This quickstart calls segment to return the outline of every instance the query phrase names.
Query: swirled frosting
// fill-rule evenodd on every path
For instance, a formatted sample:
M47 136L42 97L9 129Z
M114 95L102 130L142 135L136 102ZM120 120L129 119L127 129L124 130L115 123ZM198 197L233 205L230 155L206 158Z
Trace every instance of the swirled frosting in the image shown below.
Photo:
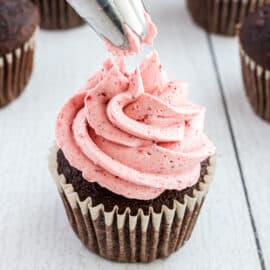
M108 60L104 63L102 70L96 73L88 82L85 88L70 99L62 109L57 119L56 132L57 143L72 166L81 171L85 179L91 182L95 182L115 193L131 198L146 200L152 199L158 196L165 190L182 190L197 183L200 175L200 163L215 153L215 148L203 132L205 108L187 101L187 83L180 81L169 81L159 62L158 55L154 52L145 59L139 68L132 73L128 73L125 69L124 59L120 58L115 62Z
M141 41L140 37L127 25L126 24L124 29L126 34L129 46L129 49L127 50L114 46L109 40L105 39L105 43L109 52L116 56L126 56L136 54L140 52L143 44L145 44L152 45L155 38L157 34L157 30L148 13L145 13L146 22L147 28L147 33L145 38Z

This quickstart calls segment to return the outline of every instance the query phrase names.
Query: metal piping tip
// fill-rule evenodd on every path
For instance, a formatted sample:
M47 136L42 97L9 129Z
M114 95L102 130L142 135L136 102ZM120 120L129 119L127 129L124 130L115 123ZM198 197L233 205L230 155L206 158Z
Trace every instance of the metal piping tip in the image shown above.
M124 30L124 26L127 25L143 40L147 33L147 28L145 16L145 8L142 0L66 0L86 22L96 31L98 35L107 39L115 46L124 49L129 49L129 45L128 40L126 34Z

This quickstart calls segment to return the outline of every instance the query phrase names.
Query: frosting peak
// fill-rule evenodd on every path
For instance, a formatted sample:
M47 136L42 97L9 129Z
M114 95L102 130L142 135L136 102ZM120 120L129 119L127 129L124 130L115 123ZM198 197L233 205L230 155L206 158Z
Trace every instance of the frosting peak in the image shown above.
M160 64L157 54L155 52L145 58L141 66L132 73L128 73L125 69L124 59L120 58L115 62L108 60L104 63L102 70L95 74L88 82L86 87L69 100L60 113L57 120L56 131L57 143L72 166L83 172L83 177L89 181L97 182L102 186L125 197L145 200L152 199L160 195L165 189L174 189L181 190L193 185L198 181L200 173L200 163L215 153L215 148L203 132L205 108L187 101L187 84L180 81L169 81Z
M142 45L145 44L152 45L155 38L157 34L157 29L153 22L152 22L151 18L148 13L145 13L146 24L147 28L147 32L146 36L143 41L127 24L124 28L125 32L129 45L129 49L127 50L122 49L117 47L112 44L109 40L105 39L105 43L107 47L107 48L113 55L118 56L126 56L136 54L140 52L141 50Z

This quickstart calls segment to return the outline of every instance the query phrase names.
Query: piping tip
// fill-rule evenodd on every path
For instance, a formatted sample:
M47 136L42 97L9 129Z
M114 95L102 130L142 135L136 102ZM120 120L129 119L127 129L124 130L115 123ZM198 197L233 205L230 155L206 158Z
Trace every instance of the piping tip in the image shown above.
M138 36L143 41L147 34L147 28L145 14L146 11L142 0L66 0L76 11L95 31L98 35L110 41L113 45L122 49L127 50L130 48L129 44L128 39L125 32L125 25L129 26Z

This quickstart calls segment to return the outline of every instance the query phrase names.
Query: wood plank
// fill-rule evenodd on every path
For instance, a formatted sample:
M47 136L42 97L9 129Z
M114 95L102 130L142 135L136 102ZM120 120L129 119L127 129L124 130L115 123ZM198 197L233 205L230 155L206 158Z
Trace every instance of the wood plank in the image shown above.
M240 62L237 39L230 39L214 36L212 39L223 86L231 120L241 165L242 167L244 180L246 185L250 201L252 211L262 250L262 255L264 256L266 268L270 266L270 236L268 230L270 226L270 217L269 196L270 190L269 179L270 135L270 125L259 118L254 114L245 96L240 68Z
M172 78L182 79L190 82L190 94L193 100L207 106L208 110L206 128L211 138L215 141L218 151L218 165L215 180L190 242L180 251L167 260L155 262L149 266L112 264L88 252L79 242L71 230L55 187L47 168L47 160L48 150L54 139L53 131L55 118L64 101L76 91L97 68L108 55L102 43L91 30L85 27L65 32L40 32L36 63L32 80L21 98L0 112L0 141L2 142L0 154L1 173L2 177L0 203L2 207L0 213L0 269L77 269L180 269L198 269L202 270L217 269L260 269L254 238L228 127L209 50L205 33L193 25L183 2L178 0L154 0L147 3L160 32L156 44L163 64ZM134 66L135 58L129 61L130 66Z

